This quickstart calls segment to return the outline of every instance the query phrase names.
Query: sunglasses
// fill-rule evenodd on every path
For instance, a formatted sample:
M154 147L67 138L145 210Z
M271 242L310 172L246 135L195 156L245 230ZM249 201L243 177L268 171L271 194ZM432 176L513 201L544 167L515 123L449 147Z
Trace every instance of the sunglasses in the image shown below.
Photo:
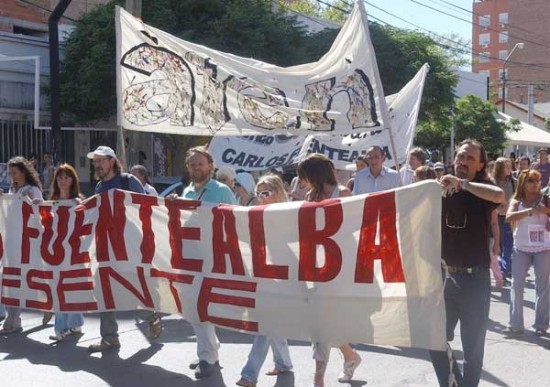
M270 191L256 191L255 194L257 197L262 198L267 198L272 195L272 192Z

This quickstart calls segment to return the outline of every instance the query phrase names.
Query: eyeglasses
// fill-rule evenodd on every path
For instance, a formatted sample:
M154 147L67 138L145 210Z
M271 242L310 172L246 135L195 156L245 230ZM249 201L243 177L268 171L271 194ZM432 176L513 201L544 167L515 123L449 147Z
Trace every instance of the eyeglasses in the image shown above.
M463 224L449 224L449 217L447 212L446 217L446 226L452 229L465 229L467 224L467 214L464 214L464 219L461 223Z
M273 194L271 193L273 192L265 190L267 191L256 191L255 194L258 198L267 198Z

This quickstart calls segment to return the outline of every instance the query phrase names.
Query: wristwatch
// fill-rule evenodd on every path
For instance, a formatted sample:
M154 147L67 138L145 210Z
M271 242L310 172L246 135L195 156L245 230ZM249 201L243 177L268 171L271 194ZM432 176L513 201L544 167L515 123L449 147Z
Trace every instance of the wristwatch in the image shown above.
M462 191L466 191L468 186L469 181L466 179L461 179L460 182L460 187Z

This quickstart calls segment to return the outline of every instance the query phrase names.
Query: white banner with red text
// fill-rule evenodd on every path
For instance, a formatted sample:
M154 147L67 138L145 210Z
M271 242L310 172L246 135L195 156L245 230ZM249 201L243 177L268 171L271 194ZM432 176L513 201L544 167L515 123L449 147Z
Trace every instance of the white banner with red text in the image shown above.
M441 349L445 347L445 318L440 265L440 228L441 192L436 182L423 182L392 191L324 201L320 203L294 202L265 206L241 207L178 199L170 201L162 198L115 190L94 196L77 206L64 202L47 202L37 205L18 195L1 195L0 200L0 232L1 302L5 305L41 310L94 312L110 310L154 309L162 312L180 313L191 322L211 322L221 327L253 333L335 343L350 342Z

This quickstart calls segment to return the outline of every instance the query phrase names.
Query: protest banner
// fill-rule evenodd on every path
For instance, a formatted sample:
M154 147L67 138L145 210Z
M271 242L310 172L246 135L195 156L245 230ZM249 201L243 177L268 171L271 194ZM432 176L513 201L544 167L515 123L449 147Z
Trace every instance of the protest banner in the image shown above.
M1 195L0 200L0 230L1 302L8 306L69 312L84 311L128 310L146 308L171 313L180 313L191 322L209 321L221 327L254 333L337 343L352 342L427 348L443 348L445 344L445 319L440 264L440 187L434 182L424 182L392 191L324 201L320 203L294 202L263 206L243 207L184 200L166 201L162 198L115 190L96 195L76 207L62 201L36 205L20 195Z
M288 136L213 136L209 146L209 150L217 167L228 166L235 169L256 170L263 170L274 167L283 167L295 164L308 154L313 153L320 153L332 160L337 169L345 169L346 165L354 162L359 154L366 153L368 148L374 145L380 146L386 153L386 166L391 167L395 165L394 155L391 151L389 131L384 129L380 129L361 133L342 135L311 135L306 137ZM404 163L413 142L424 84L430 66L425 63L410 82L406 84L399 93L388 96L386 100L391 118L398 163Z
M357 2L329 51L316 62L289 67L280 67L253 59L240 57L188 42L145 24L118 6L116 13L117 47L117 83L119 123L124 129L175 134L204 135L249 135L262 134L307 135L313 133L346 133L388 128L387 109L376 60L369 33L367 15L362 2Z

